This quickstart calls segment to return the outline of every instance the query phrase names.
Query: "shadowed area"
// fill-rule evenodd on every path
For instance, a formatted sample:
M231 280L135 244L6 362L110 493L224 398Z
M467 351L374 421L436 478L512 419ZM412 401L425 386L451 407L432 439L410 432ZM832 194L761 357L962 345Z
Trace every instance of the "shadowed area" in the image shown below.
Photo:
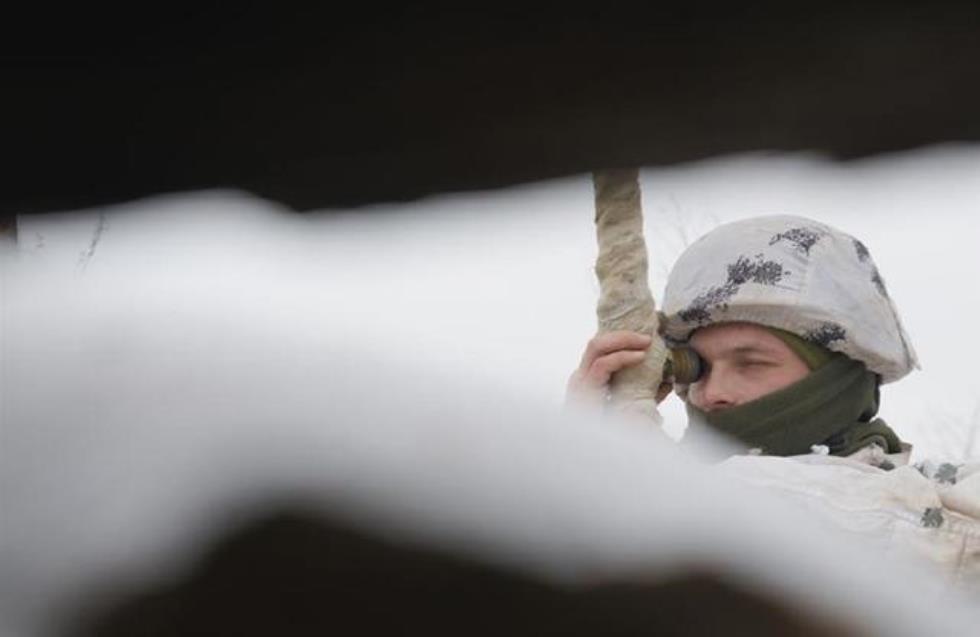
M174 584L159 586L103 604L104 610L91 614L64 635L92 637L187 635L368 635L391 634L448 635L705 635L731 634L823 636L852 636L860 633L800 613L786 603L736 586L710 570L689 572L651 582L610 582L579 590L564 589L438 551L386 542L311 511L290 507L251 520L224 534L197 562L189 575Z
M6 176L0 216L101 205L156 193L218 187L242 188L300 210L412 199L432 193L489 188L618 166L662 165L739 151L814 149L844 159L938 142L980 139L980 86L975 80L975 60L980 59L980 6L949 2L918 6L891 3L869 7L735 5L707 10L681 3L655 3L604 10L541 6L450 9L415 3L379 10L371 4L282 9L245 4L168 9L157 14L86 7L64 10L55 21L46 13L8 15L0 55L4 101L1 123Z

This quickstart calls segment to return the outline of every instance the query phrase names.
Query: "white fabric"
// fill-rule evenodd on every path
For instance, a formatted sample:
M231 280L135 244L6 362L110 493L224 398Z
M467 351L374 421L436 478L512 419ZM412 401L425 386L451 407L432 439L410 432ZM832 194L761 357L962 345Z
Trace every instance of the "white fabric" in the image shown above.
M932 564L949 586L980 594L980 464L957 465L925 461L914 465L904 464L909 452L886 456L875 446L845 458L819 454L789 457L759 456L735 456L718 465L718 470L743 482L781 495L819 514L833 526L862 537L879 549L882 559L900 553ZM887 471L874 465L883 463L896 467Z
M680 257L670 273L663 301L663 311L666 317L665 334L672 341L686 342L694 328L726 321L748 321L784 329L863 362L886 382L897 380L918 366L918 361L882 279L866 247L855 238L825 224L797 216L765 216L724 224L692 244Z

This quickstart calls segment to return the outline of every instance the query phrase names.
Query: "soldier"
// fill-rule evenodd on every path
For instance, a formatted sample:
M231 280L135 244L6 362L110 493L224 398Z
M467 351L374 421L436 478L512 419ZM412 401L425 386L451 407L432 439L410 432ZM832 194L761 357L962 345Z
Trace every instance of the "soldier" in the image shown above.
M831 455L849 456L873 444L888 454L908 454L909 448L881 418L875 418L879 405L879 384L900 379L919 364L880 275L867 249L859 240L826 225L801 217L775 216L750 219L724 225L705 235L682 254L669 277L663 304L663 332L670 346L690 346L702 360L702 374L692 384L676 386L694 426L703 425L730 436L755 453L784 456L810 453L814 447L827 449ZM608 332L591 340L569 383L570 394L602 395L613 373L641 361L651 337L634 332Z
M699 377L675 388L687 408L690 423L683 440L697 439L706 431L718 432L735 444L735 454L721 462L718 469L758 486L778 490L829 514L839 525L880 541L909 547L941 566L954 582L980 587L980 462L956 464L926 460L910 466L911 447L878 415L881 384L900 380L919 364L881 275L863 242L823 223L795 216L767 216L722 225L692 244L679 258L669 276L664 298L661 329L669 347L691 347L701 360ZM569 398L601 399L613 373L642 361L651 337L623 331L599 334L591 340L568 385Z

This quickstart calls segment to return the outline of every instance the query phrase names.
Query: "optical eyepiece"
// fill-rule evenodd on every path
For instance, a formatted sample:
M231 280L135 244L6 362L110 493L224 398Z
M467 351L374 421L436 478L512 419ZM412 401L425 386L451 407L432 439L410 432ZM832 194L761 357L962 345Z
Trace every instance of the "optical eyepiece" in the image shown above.
M689 384L697 381L702 375L704 368L703 361L696 351L689 347L668 348L668 353L664 368L664 378L679 384Z

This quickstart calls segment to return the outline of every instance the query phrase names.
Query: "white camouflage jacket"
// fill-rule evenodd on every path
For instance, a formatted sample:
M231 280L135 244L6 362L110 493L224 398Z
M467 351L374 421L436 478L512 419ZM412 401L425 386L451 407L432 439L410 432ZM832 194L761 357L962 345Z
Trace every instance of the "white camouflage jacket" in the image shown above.
M836 526L865 538L882 551L884 558L897 551L927 561L938 568L947 585L980 594L980 461L958 464L930 461L909 464L911 445L896 454L885 454L879 446L872 445L848 457L827 456L819 447L812 454L788 457L742 455L732 457L720 464L719 469L747 483L782 494L829 519Z

